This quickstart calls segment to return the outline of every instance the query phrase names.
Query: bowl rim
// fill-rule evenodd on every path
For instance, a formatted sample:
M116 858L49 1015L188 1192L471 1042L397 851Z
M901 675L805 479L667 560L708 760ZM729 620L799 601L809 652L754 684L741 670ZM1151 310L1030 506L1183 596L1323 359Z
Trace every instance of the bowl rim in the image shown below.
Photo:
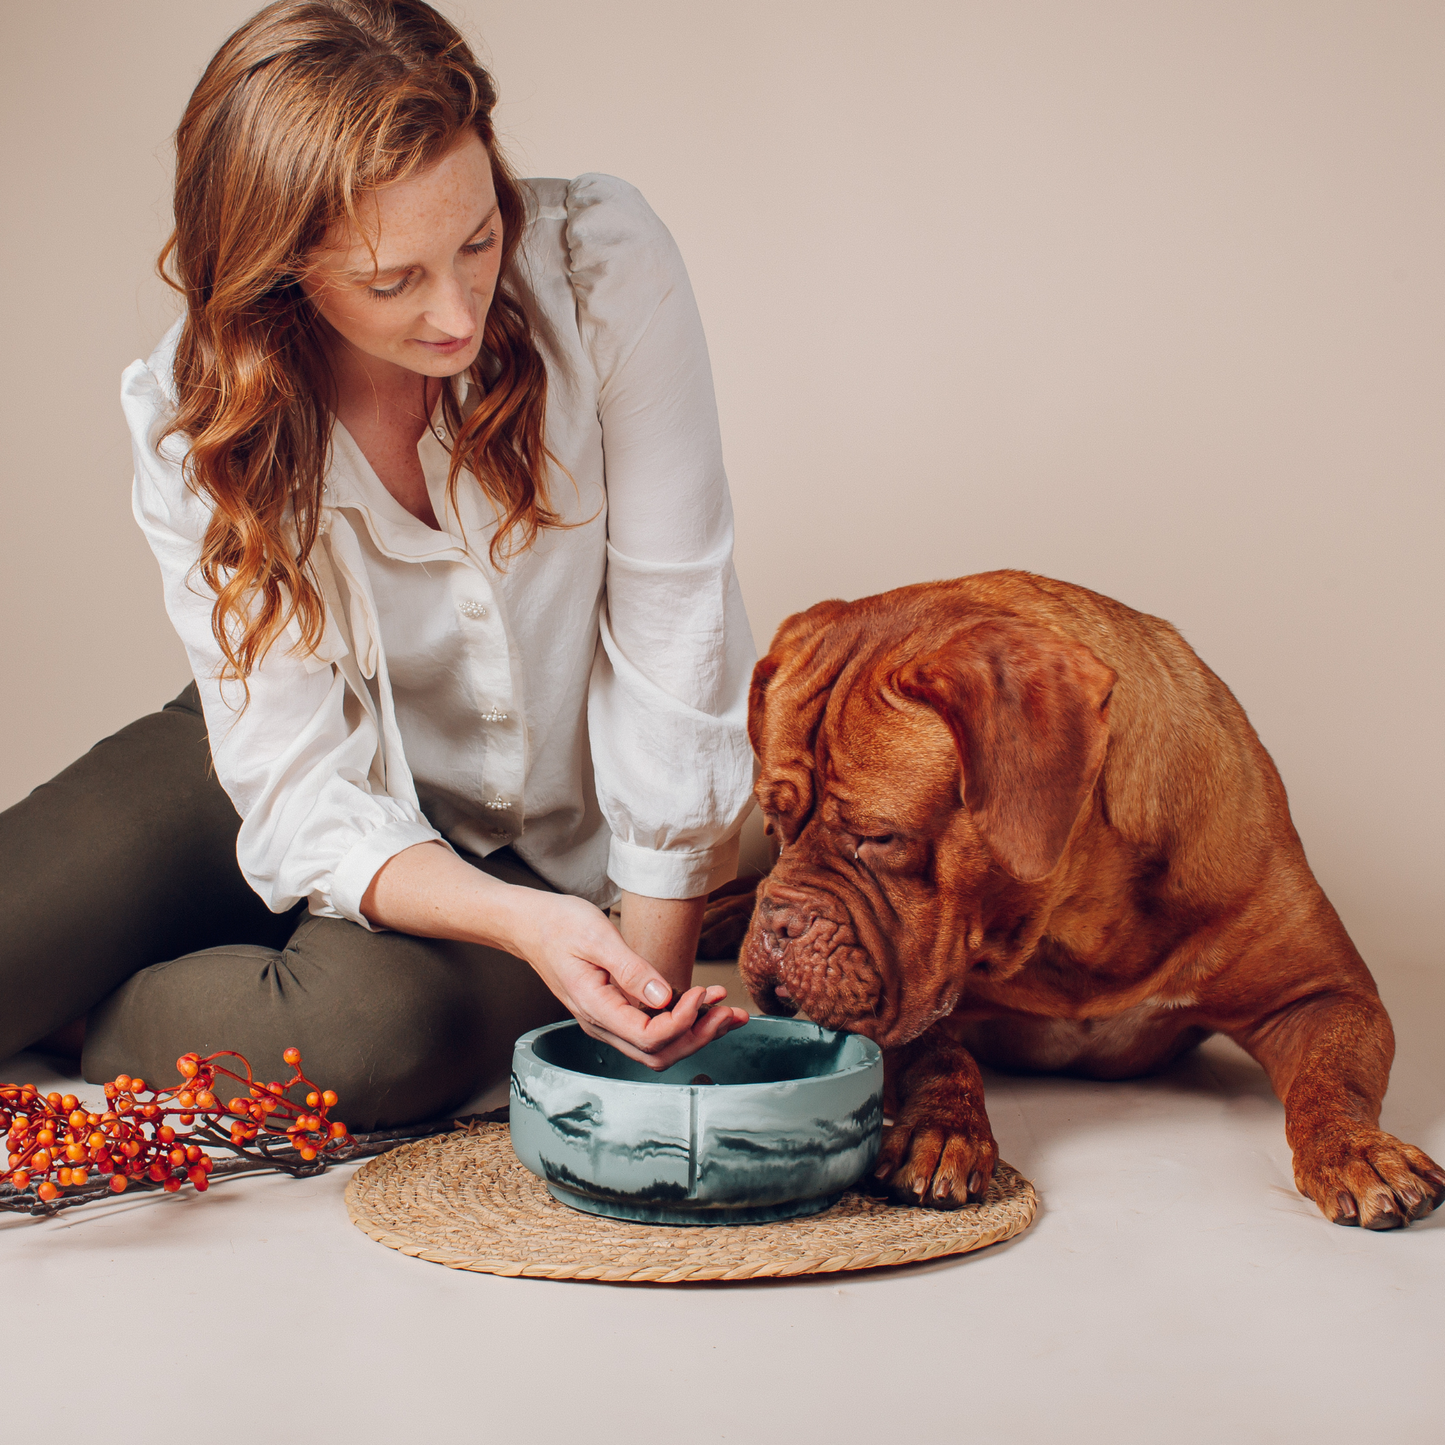
M631 1089L744 1089L768 1089L780 1084L806 1085L844 1079L861 1072L882 1067L882 1049L875 1041L862 1034L847 1034L843 1031L828 1029L811 1021L767 1015L753 1015L749 1025L780 1026L787 1027L801 1025L817 1029L826 1034L843 1034L865 1045L865 1058L852 1065L826 1074L753 1083L699 1085L688 1083L670 1083L660 1080L637 1080L615 1079L571 1069L540 1058L536 1053L534 1045L543 1035L561 1029L582 1027L576 1018L565 1019L530 1030L517 1038L513 1053L513 1074L518 1056L525 1054L538 1066L568 1076Z

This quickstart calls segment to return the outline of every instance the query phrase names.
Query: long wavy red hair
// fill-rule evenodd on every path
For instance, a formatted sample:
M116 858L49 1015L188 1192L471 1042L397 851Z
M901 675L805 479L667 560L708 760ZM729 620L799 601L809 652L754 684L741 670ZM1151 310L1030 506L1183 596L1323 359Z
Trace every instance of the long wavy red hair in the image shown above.
M524 198L496 144L491 118L496 89L455 28L422 0L280 0L259 12L228 39L208 65L176 132L175 229L160 256L161 273L185 298L186 312L173 367L179 405L165 432L186 438L186 480L213 508L199 563L199 574L216 595L211 624L229 675L245 680L294 616L305 649L316 647L324 629L324 606L309 564L317 535L335 395L316 314L297 281L307 257L334 224L357 223L357 200L367 191L411 176L440 158L471 128L487 148L503 226L501 274L471 376L483 399L462 419L450 386L442 390L453 445L449 482L452 499L464 470L477 480L499 512L491 549L494 564L532 545L541 528L562 524L547 500L546 371L509 276L525 223Z

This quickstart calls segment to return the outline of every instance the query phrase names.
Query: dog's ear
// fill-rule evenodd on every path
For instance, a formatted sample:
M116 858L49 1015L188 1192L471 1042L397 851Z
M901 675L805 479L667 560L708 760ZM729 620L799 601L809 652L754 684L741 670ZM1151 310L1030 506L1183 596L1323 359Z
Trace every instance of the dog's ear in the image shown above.
M933 707L950 727L959 752L963 778L963 801L1000 866L1018 881L1033 882L1048 876L1059 863L1075 823L1102 768L1108 741L1107 707L1117 675L1082 644L1020 619L999 618L976 623L939 649L904 666L891 679L899 694Z
M840 599L822 601L806 611L786 618L776 631L769 653L758 661L754 669L749 692L748 723L749 738L755 752L762 757L761 732L765 694L775 674L787 663L795 661L803 651L814 646L825 628L850 605Z

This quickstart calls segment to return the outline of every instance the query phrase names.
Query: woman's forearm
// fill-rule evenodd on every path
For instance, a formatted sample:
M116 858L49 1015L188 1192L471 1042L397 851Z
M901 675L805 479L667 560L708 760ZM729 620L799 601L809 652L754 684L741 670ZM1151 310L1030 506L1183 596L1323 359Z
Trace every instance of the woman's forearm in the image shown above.
M361 912L370 923L422 936L455 939L501 949L527 961L588 1032L657 1070L666 1067L747 1021L747 1013L724 1006L725 988L688 988L705 899L674 901L624 895L622 935L600 910L582 898L503 883L466 862L439 843L423 843L395 855L376 874L362 899Z
M482 944L522 956L517 914L521 902L515 895L529 891L510 886L470 865L440 843L422 843L396 854L376 873L361 902L361 913L371 924L421 936L455 939Z
M628 946L651 963L679 993L686 991L691 985L706 897L678 900L653 898L623 891L621 908L621 933Z

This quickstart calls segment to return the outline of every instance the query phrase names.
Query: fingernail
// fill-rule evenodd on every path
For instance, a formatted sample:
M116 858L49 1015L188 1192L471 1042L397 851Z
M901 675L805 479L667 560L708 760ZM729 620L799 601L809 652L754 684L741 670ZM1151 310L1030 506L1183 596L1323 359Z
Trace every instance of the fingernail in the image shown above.
M656 979L647 984L644 990L644 998L651 1006L660 1008L666 1005L671 997L671 991Z

